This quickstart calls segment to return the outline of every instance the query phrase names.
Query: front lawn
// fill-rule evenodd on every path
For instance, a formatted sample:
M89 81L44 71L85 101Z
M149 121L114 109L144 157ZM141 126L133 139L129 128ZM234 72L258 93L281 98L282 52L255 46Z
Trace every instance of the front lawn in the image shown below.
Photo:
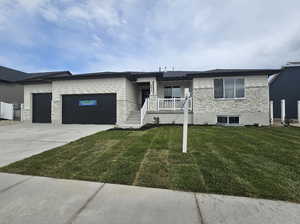
M300 128L267 128L245 127L223 127L195 126L189 127L188 154L181 153L181 140L182 128L178 126L163 126L142 131L113 130L97 133L66 145L14 163L0 169L1 172L7 172L23 174L104 182L164 188L179 190L210 193L284 200L300 202Z

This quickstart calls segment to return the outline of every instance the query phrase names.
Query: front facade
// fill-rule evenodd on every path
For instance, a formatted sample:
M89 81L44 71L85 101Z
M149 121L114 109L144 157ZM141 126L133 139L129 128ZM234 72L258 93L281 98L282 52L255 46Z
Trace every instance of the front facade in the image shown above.
M267 75L255 75L253 76L244 76L209 78L195 78L193 81L193 115L195 124L210 124L225 123L229 124L252 125L256 124L263 125L269 125L269 104L268 81ZM221 86L220 95L218 95L218 82L223 83L223 89Z
M268 76L279 71L271 70L214 70L205 72L170 72L134 73L130 72L118 73L98 73L65 77L57 77L39 80L31 80L24 83L24 101L23 120L29 122L63 124L115 124L121 127L139 127L147 123L178 124L183 122L184 89L188 88L192 96L188 99L189 115L189 124L203 124L243 125L269 125L269 97Z
M66 102L66 96L78 96L78 104L74 105L74 110L79 109L76 106L89 110L93 105L80 106L80 100L91 100L95 99L97 94L100 96L100 99L97 99L99 105L101 98L101 94L104 98L108 94L114 94L116 98L107 103L104 107L110 107L112 103L115 105L115 109L111 111L105 111L105 113L112 113L108 123L114 123L118 124L126 121L130 111L135 110L137 105L135 97L133 97L134 93L133 85L129 80L124 77L120 77L118 78L90 79L78 80L71 80L53 81L49 83L44 83L24 84L24 104L23 117L24 121L34 121L34 116L33 109L35 105L33 100L34 94L51 94L51 101L49 102L51 110L48 110L48 116L50 121L55 124L68 123L63 120L64 113L63 109ZM98 123L98 119L95 119L95 122L91 121L85 123ZM84 116L88 119L88 112L86 114L82 113L82 116ZM76 122L76 116L73 123L79 123L80 123L80 119ZM47 123L47 121L42 121L39 123ZM44 111L41 107L39 111ZM71 111L69 116L73 115ZM101 123L105 124L105 120ZM86 99L85 96L90 96ZM100 113L99 117L101 117Z

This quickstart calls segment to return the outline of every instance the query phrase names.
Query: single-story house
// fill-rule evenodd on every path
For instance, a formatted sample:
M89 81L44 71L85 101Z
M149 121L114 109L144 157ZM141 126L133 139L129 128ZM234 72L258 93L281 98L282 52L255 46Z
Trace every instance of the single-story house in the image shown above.
M254 125L270 125L269 112L269 94L268 77L281 71L274 69L219 69L207 71L178 71L156 72L105 72L85 74L34 78L23 81L24 87L24 101L23 120L29 122L51 122L55 124L115 124L122 127L136 127L148 123L152 123L159 118L159 123L182 123L183 115L184 89L189 87L191 94L189 101L189 123L194 124Z
M290 63L285 66L282 69L278 74L274 75L270 81L270 98L273 102L273 107L274 119L281 119L281 100L285 99L285 114L287 119L296 120L298 119L298 111L297 107L298 103L296 102L300 100L300 63Z

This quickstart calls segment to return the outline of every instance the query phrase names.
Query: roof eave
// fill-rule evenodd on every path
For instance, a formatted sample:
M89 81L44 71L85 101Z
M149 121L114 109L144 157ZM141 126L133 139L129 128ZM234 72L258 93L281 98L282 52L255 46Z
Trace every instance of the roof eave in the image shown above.
M219 72L203 72L197 73L187 74L188 77L214 77L231 76L254 76L263 75L267 75L269 76L280 72L281 70L282 69L278 69L274 70L268 70L250 71L243 71Z
M161 81L173 81L188 80L192 80L192 77L160 77L156 80Z
M3 80L5 79L0 79L0 82L7 83L5 84L10 84L15 83L13 81Z

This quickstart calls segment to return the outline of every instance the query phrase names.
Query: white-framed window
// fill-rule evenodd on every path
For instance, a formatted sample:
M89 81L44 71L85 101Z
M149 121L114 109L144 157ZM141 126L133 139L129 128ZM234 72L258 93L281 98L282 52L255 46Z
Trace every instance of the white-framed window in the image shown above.
M216 99L229 98L244 98L245 96L245 83L244 78L216 78L218 79L214 79L214 96Z
M239 120L239 116L217 116L217 124L224 125L238 125L240 121Z
M164 98L180 98L181 96L181 90L180 86L167 86L165 87L164 88Z

